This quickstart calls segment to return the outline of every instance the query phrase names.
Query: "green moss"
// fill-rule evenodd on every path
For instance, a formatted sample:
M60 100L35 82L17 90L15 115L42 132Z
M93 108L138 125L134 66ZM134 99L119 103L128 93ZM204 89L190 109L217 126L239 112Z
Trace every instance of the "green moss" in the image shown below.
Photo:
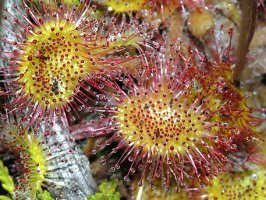
M1 195L0 196L0 200L13 200L7 196Z
M42 191L44 192L37 193L37 196L38 200L53 200L53 199L50 193L46 190Z
M12 192L13 194L15 188L13 180L11 176L9 175L8 168L4 166L3 162L0 159L0 181L3 188L4 189L12 195ZM0 200L10 200L10 198L8 196L0 195Z
M117 183L118 185L118 181L116 178L115 180L109 181L110 182L104 181L102 182L99 187L99 192L98 192L93 195L88 197L88 200L120 200L120 193L116 191Z

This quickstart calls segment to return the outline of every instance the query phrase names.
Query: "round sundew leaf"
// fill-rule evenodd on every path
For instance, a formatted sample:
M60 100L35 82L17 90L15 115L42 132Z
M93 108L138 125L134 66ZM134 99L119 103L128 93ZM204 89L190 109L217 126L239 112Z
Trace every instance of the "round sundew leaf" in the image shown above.
M255 171L248 171L232 173L228 172L229 173L223 173L218 176L213 178L203 191L202 199L209 198L207 199L225 200L223 199L231 200L235 199L258 200L266 198L266 172L264 168L260 168Z
M24 86L22 92L31 97L33 102L39 102L44 107L48 106L52 108L58 107L66 105L68 100L73 96L78 85L80 77L83 80L91 71L84 45L80 45L83 43L82 33L76 29L75 25L71 23L67 23L66 21L53 21L49 22L46 22L42 27L33 29L37 35L29 35L27 39L27 44L23 46L22 51L23 52L20 56L21 63L18 67L18 69L20 76L17 81L20 84Z
M234 85L232 78L232 73L228 60L219 60L213 63L205 58L201 60L201 64L197 63L197 57L191 49L191 54L188 59L180 53L171 56L162 54L152 57L154 60L152 73L144 77L133 75L114 79L118 82L114 89L106 92L113 105L99 109L95 108L95 112L106 113L101 119L92 124L81 126L83 137L87 135L94 137L113 133L105 142L101 142L98 146L108 145L114 142L118 142L117 146L108 154L100 159L104 162L121 149L121 154L115 166L110 169L111 172L119 169L123 162L129 161L128 173L124 176L125 181L129 180L129 176L135 174L138 169L141 173L140 181L149 180L151 185L159 178L165 187L169 187L171 182L175 182L179 185L191 184L195 179L207 180L225 170L228 163L228 154L238 151L238 144L243 144L248 140L259 137L254 128L262 121L251 116L252 110L246 104L246 98L241 90ZM95 124L103 127L94 127ZM126 87L120 86L125 83Z
M124 70L137 71L135 67L143 59L142 55L136 53L137 50L141 51L142 46L148 45L146 39L153 36L144 31L150 32L151 27L148 23L139 24L133 17L129 23L124 22L118 23L114 18L110 18L106 16L95 17L95 5L89 8L89 0L85 0L83 6L69 5L62 4L58 7L50 7L44 3L40 7L32 5L24 4L24 10L14 6L15 11L21 14L21 19L14 17L7 9L5 12L4 21L6 27L13 26L17 26L14 32L15 39L11 40L5 37L4 42L15 50L11 52L2 51L4 59L10 66L0 69L4 77L5 87L0 90L0 96L14 96L13 100L4 106L11 112L20 111L25 111L25 117L21 122L27 122L29 126L33 125L43 119L50 123L57 121L63 121L69 125L81 120L81 112L92 104L95 104L103 95L96 96L95 91L103 92L105 88L97 79L102 76L120 73ZM9 15L11 20L7 20Z

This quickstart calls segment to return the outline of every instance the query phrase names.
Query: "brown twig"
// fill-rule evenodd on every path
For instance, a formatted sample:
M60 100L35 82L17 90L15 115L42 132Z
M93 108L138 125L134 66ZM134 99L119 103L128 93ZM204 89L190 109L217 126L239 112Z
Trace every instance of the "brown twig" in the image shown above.
M257 15L257 7L256 0L242 0L242 16L240 26L240 33L238 42L237 55L238 60L237 61L236 68L235 66L233 77L235 81L236 81L243 70L245 66L246 62L246 55L248 51L249 45L253 37L255 31Z

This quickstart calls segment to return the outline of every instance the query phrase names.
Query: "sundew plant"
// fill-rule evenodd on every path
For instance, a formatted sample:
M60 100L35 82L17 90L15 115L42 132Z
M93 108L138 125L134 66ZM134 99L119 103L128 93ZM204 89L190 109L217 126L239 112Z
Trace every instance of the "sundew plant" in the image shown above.
M224 200L239 199L266 199L265 179L266 171L266 159L264 150L266 129L265 125L266 101L265 93L266 11L263 1L257 0L127 0L1 0L0 59L0 199L19 199L23 200L58 199L80 200L84 199L106 199L110 200L123 199L178 199L183 200L206 199Z

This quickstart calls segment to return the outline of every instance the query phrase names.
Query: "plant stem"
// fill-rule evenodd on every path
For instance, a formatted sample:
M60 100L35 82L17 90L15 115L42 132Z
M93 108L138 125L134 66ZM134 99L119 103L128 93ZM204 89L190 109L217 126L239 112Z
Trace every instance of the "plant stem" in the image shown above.
M235 68L233 77L235 81L238 79L245 66L246 62L246 55L248 51L249 45L251 41L254 34L256 22L257 14L257 8L256 1L254 0L242 0L242 16L240 26L240 33L238 42L237 55L238 60Z

